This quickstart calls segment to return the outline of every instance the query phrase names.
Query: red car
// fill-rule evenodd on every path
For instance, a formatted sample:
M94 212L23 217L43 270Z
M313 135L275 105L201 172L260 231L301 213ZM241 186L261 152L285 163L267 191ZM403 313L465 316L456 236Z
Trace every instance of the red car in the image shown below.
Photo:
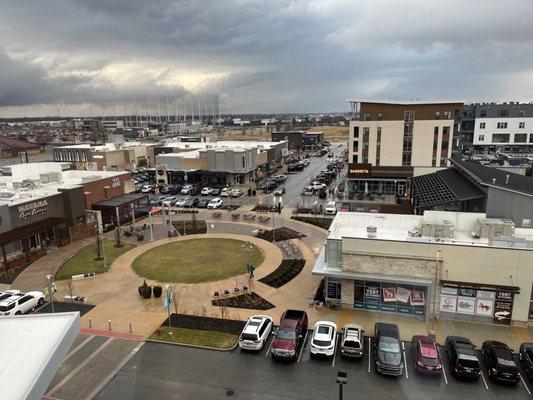
M438 348L435 342L432 338L425 336L413 336L411 342L416 371L421 374L440 376L442 373L442 364Z

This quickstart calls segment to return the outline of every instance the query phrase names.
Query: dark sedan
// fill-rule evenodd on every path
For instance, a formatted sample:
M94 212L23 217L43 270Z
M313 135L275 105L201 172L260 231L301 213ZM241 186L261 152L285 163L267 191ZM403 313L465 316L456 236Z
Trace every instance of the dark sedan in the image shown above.
M489 341L484 341L482 348L482 352L487 368L489 377L495 381L505 383L516 384L520 379L520 372L514 360L511 349L504 343L496 341Z
M417 336L412 336L412 349L416 372L422 374L440 376L442 373L442 365L438 348L435 342L432 338L425 336Z
M199 199L197 198L190 198L186 199L183 205L183 207L188 208L192 208L197 206L199 202Z
M521 344L519 352L519 358L525 372L530 380L533 380L533 343L526 343Z

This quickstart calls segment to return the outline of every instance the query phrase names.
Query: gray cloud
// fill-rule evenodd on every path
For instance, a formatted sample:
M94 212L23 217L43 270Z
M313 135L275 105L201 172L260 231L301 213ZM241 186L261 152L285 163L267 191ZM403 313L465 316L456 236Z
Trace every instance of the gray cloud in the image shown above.
M58 103L109 105L143 101L149 95L194 92L220 92L223 110L239 112L318 111L347 110L345 98L452 98L468 100L530 100L533 96L533 80L530 66L533 60L533 3L529 0L469 0L426 1L420 0L295 0L291 1L225 0L150 0L23 0L15 2L3 2L0 9L0 114L43 112L48 104L53 111Z

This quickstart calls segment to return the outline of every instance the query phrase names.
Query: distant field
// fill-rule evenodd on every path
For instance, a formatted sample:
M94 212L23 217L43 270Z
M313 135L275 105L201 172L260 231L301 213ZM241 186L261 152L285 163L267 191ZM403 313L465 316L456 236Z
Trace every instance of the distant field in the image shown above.
M237 129L225 132L221 138L223 140L255 140L270 139L270 132L267 132L265 128L246 128L243 133L243 129ZM325 138L326 140L330 140L334 139L339 140L348 140L348 126L318 126L316 127L312 127L308 130L318 132L324 132ZM299 129L298 127L293 129Z
M347 140L348 138L349 129L348 126L319 126L317 127L313 127L309 129L311 131L324 132L325 139L328 140L336 139L339 140Z

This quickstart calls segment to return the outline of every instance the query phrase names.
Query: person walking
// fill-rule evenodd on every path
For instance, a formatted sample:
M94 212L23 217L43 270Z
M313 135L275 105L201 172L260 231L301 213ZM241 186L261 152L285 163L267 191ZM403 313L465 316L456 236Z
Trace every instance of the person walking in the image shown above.
M253 265L251 263L250 265L250 278L253 278L254 276L254 271L255 269Z

